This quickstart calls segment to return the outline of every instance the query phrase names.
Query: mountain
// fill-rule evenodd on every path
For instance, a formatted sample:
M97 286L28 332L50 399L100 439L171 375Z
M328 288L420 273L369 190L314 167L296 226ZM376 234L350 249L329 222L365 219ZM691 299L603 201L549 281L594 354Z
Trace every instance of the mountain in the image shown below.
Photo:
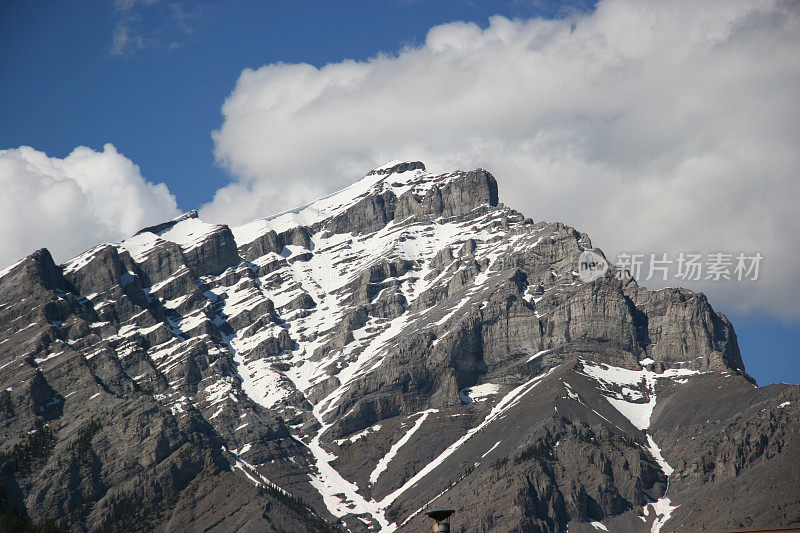
M594 249L588 236L560 223L535 221L499 203L496 178L482 169L433 175L420 162L392 162L372 171L348 188L298 209L233 228L204 222L193 212L141 231L123 242L100 245L59 266L45 248L0 272L0 507L39 522L52 519L71 531L426 531L431 525L422 510L440 506L456 508L453 531L673 531L800 524L800 386L781 384L758 387L745 370L732 324L700 294L678 288L649 291L612 267L600 278L584 283L576 271L582 251Z

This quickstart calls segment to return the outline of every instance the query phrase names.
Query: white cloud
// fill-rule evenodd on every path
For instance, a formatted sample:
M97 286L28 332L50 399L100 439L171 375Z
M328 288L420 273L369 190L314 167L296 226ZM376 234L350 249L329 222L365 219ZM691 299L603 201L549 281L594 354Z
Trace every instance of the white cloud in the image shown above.
M797 236L800 171L800 12L792 2L713 1L649 2L611 0L600 3L594 12L565 19L514 21L495 16L485 30L472 23L451 23L431 29L424 44L362 62L344 61L319 68L304 64L273 64L243 72L223 107L224 123L214 134L216 158L238 178L219 192L200 214L211 219L239 222L285 209L342 186L374 165L393 158L422 159L432 171L484 166L498 177L501 200L536 219L562 220L586 232L610 255L622 250L763 252L762 279L753 284L701 284L720 309L755 309L798 318L800 240Z
M139 168L123 155L112 144L106 144L101 153L86 147L78 147L64 159L54 158L27 146L8 150L0 150L0 226L0 265L7 265L41 247L49 248L56 261L63 261L101 242L118 240L128 236L144 226L173 218L178 212L175 199L163 183L155 185L146 181L141 175Z
M149 6L157 3L161 0L114 0L114 5L116 9L123 11L134 9L138 6Z
M161 2L161 0L115 0L113 4L117 20L112 31L112 43L108 50L110 56L129 57L145 50L174 50L182 47L194 32L194 26L207 7L197 6L190 9L184 8L182 4L177 2Z
M122 56L132 50L139 50L145 48L145 43L142 37L137 34L132 34L129 25L123 22L118 22L114 28L112 35L112 45L109 50L109 53L114 56Z

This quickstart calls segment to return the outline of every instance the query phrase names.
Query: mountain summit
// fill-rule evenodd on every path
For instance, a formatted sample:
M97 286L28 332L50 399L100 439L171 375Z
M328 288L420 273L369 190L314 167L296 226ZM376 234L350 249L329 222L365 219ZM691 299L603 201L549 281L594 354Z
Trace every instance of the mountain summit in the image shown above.
M100 245L58 266L45 248L0 272L0 506L12 507L38 521L53 519L69 530L422 531L430 528L423 510L441 506L455 508L454 531L672 531L800 524L799 386L756 386L745 370L732 324L700 294L680 288L651 291L611 269L587 284L576 273L581 252L594 249L588 236L560 223L536 222L499 203L496 178L483 169L433 174L420 162L393 161L371 171L349 187L306 206L237 227L206 223L194 212L143 230L123 242Z

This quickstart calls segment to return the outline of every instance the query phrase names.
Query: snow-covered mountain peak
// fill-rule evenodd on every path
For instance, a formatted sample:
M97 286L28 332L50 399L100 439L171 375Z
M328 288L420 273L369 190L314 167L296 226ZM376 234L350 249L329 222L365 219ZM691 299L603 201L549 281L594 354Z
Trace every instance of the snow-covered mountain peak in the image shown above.
M327 220L342 216L370 197L382 196L378 203L386 203L409 193L420 199L436 188L440 190L458 178L462 178L468 173L458 172L435 175L427 172L423 163L416 162L391 161L371 171L347 187L303 206L232 228L238 246L247 245L270 231L280 234L301 227L309 228L320 225ZM494 187L494 194L489 193L485 202L492 205L496 204L496 184L490 176L489 188Z
M426 169L424 163L417 161L412 161L392 160L368 172L367 176L373 175L398 174L410 171L417 170L425 171Z

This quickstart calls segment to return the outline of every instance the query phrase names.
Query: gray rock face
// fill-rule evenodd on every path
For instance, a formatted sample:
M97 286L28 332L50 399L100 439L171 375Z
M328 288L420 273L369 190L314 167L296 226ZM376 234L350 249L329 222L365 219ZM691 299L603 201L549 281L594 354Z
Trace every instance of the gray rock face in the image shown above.
M746 372L732 326L702 295L678 288L652 292L611 272L588 284L574 274L581 251L593 248L588 236L560 223L535 222L499 203L497 181L484 170L433 175L419 162L394 162L373 171L347 189L303 208L238 227L206 224L194 212L144 230L120 243L100 245L60 266L42 249L0 275L0 482L5 492L0 505L17 507L36 521L53 519L69 530L369 531L427 531L424 507L451 506L458 510L453 526L460 531L595 531L595 521L615 532L789 525L798 522L798 386L756 387Z
M704 295L694 293L684 289L666 289L656 292L644 290L637 286L630 286L629 291L631 299L647 320L645 324L641 324L647 332L645 341L648 356L657 361L668 365L690 359L690 354L698 354L704 356L693 361L697 368L710 368L720 371L730 368L743 372L744 367L733 327L724 315L714 312Z
M251 261L272 253L280 254L287 245L293 245L305 248L310 248L311 242L308 228L302 227L291 228L279 234L272 230L267 231L264 235L260 236L241 250L241 254L244 259Z
M379 230L389 222L395 220L399 221L417 215L428 217L451 217L462 216L483 205L498 206L498 191L495 177L481 169L469 172L457 172L439 183L435 183L422 194L416 194L413 188L397 196L392 190L377 194L368 195L340 214L324 222L322 227L333 233L367 233ZM410 183L404 181L403 185L414 185L415 181L412 177ZM423 183L425 179L418 179L418 183ZM387 180L391 179L394 174L389 174ZM404 173L411 169L398 171ZM397 165L402 169L404 165Z
M222 226L207 235L201 244L186 251L185 255L188 266L195 275L195 277L217 275L229 268L237 265L241 260L238 254L236 244L230 229L226 226Z
M367 176L397 174L409 171L418 170L426 170L425 165L419 161L414 162L394 162L372 170L367 173Z

